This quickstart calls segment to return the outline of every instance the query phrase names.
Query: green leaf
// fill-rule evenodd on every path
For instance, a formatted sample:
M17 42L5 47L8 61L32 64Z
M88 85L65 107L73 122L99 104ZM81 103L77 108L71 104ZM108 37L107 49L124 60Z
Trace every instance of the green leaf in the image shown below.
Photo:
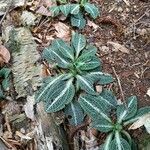
M58 15L59 15L60 10L59 7L60 6L53 6L49 8L50 12L52 13L52 17L54 17Z
M91 15L91 18L92 16L95 20L99 15L99 10L94 4L86 3L85 2L84 7L85 11Z
M98 81L98 84L103 85L113 82L113 78L112 75L111 75L107 73L100 72L96 71L98 72L92 72L87 75L87 77L92 78L94 82L97 81Z
M121 105L117 107L117 119L118 123L120 123L124 120L126 120L132 117L136 114L137 110L137 100L136 96L131 96L128 100L127 104L127 108L125 105Z
M110 122L111 122L111 120L104 111L101 104L100 100L96 97L89 95L83 95L85 96L80 96L79 101L79 102L81 106L87 114L91 116L93 119L96 118L97 118L97 116L101 117L106 120Z
M3 80L2 81L2 88L5 90L7 90L10 85L10 80L9 76L11 72L12 71L8 68L5 68L5 67L1 69L0 72L0 76Z
M59 50L51 46L49 48L45 48L42 54L43 58L45 59L50 63L55 64L62 68L68 68L70 62L61 54Z
M102 132L107 132L105 133L112 131L113 129L113 124L107 120L103 118L97 117L97 119L95 118L93 122L92 127L97 129L98 130Z
M110 133L107 137L103 146L103 150L111 150L111 144L110 144L112 140L113 137L113 133Z
M108 103L110 107L107 106L108 108L109 109L113 107L114 109L117 105L117 100L113 93L112 92L112 91L107 90L103 90L100 94L100 96L104 98L106 103Z
M47 96L50 92L51 94L50 90L53 90L53 87L56 86L56 83L60 83L61 82L65 79L66 79L67 76L69 79L69 75L65 74L61 75L59 75L55 77L49 78L45 83L44 85L43 83L43 85L39 90L37 93L35 98L36 102L40 102L41 100L45 100L46 101L48 97ZM48 81L49 79L49 83Z
M79 13L80 9L80 5L78 4L71 4L70 8L71 6L71 10L70 13L75 15Z
M81 50L83 50L86 45L86 39L84 35L80 34L79 34L76 32L72 34L72 42L71 42L73 46L76 51L76 59L79 55Z
M132 123L139 119L140 117L146 114L150 113L150 106L145 106L147 107L143 107L138 110L135 116L131 118L125 122L124 121L124 125L129 125L127 124Z
M59 94L60 95L57 95L54 99L53 97L52 102L48 103L46 103L46 111L49 113L58 111L64 108L66 104L70 103L72 100L74 96L75 92L74 85L73 87L72 81L73 81L71 78L70 80L66 82L65 86Z
M94 54L96 54L96 50L94 46L92 47L93 46L89 47L88 46L88 50L86 49L83 50L81 54L77 59L76 61L77 67L81 70L90 70L98 67L99 65L100 67L100 63L99 58Z
M3 79L8 78L9 74L10 76L11 70L9 68L5 68L5 67L1 69L0 72L0 77L5 78Z
M66 57L72 60L74 60L74 50L65 42L61 39L57 39L52 42L53 47L56 47L64 57Z
M70 4L65 4L67 5L60 5L59 7L62 13L67 17L71 10Z
M0 100L5 98L5 94L4 96L3 91L1 85L0 86Z
M77 100L74 100L74 101L68 104L65 108L65 114L68 118L70 124L76 126L82 123L84 118L84 115L83 110Z
M95 95L96 93L93 86L93 82L89 81L91 80L83 76L79 75L78 75L76 76L77 80L78 83L80 88L90 94Z
M80 0L80 3L83 7L84 4L88 2L88 0Z
M8 89L10 85L10 78L8 77L2 81L2 86L4 90L4 91L8 90Z
M125 139L121 138L118 132L115 132L115 138L111 143L110 148L111 146L111 150L131 150L131 146L129 144Z
M83 17L82 13L80 11L79 13L75 15L71 15L71 25L75 27L79 27L77 28L82 29L85 27L86 23L86 21Z
M80 61L78 60L77 60L76 64L77 62L77 68L79 68L81 70L90 70L95 68L99 66L100 64L99 60L96 56L93 56L89 57L85 57L83 58L82 56L82 61L79 56Z

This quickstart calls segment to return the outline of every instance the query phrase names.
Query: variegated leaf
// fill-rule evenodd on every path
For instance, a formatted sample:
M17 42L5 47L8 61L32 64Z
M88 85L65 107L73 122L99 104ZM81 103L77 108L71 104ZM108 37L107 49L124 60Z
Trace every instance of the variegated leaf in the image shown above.
M93 72L92 72L87 75L87 77L92 78L94 82L97 81L98 81L98 84L103 85L113 82L114 80L112 76L111 74L110 76L110 74L97 71Z
M41 100L45 100L45 96L48 94L50 89L52 89L57 82L61 82L61 80L63 80L66 75L65 73L64 75L60 75L52 78L47 79L47 80L40 89L36 95L35 100L37 101L35 102L40 102Z
M60 5L59 7L62 13L67 17L71 10L70 4L66 4L64 5Z
M60 39L57 39L52 42L53 47L56 47L64 57L71 58L69 59L74 60L74 51L67 43Z
M78 83L80 88L90 94L95 95L96 95L96 93L93 86L93 82L91 81L89 81L91 80L83 76L79 75L77 75L77 81Z
M131 118L125 122L124 121L124 125L127 125L136 121L141 117L145 115L146 114L150 113L150 106L145 106L147 107L143 107L138 110L135 116Z
M92 16L95 20L99 15L99 10L94 4L86 3L85 2L84 7L85 11L91 15L91 18Z
M80 9L80 5L78 4L71 4L71 9L70 13L75 15L79 13Z
M50 63L55 64L62 68L68 68L70 61L69 63L69 59L68 61L63 55L62 56L59 50L51 46L49 48L45 48L42 54L44 59L45 59Z
M81 70L90 70L98 67L99 66L100 66L99 58L98 58L95 56L89 56L91 57L86 57L82 58L82 61L77 60L77 68L79 68Z
M92 127L97 129L98 130L102 132L108 132L112 131L114 126L113 125L113 124L104 118L98 117L97 118L93 118L93 122Z
M117 105L117 100L113 93L112 92L112 91L107 90L103 90L100 94L100 98L101 97L106 100L103 102L106 102L107 105L108 103L107 108L107 110L108 108L110 112L110 108L115 108Z
M90 95L86 95L84 96L80 96L79 101L79 102L81 106L87 114L88 114L93 118L97 118L97 116L99 116L104 119L110 122L111 122L111 120L106 114L103 110L103 108L98 98Z
M81 5L83 5L89 1L87 0L82 0L80 1Z
M103 150L110 150L111 148L111 142L113 137L113 133L110 133L107 137L103 146Z
M52 17L54 17L58 15L60 11L59 6L53 6L49 9L52 14Z
M56 96L58 97L53 98L51 102L50 103L46 103L46 110L48 113L53 112L59 111L60 110L64 108L66 104L70 103L72 100L74 96L75 92L75 91L74 87L72 83L72 79L68 80L70 81L67 81L65 86L59 94L59 95Z
M71 25L75 27L79 27L77 28L82 29L85 27L86 23L86 21L83 17L82 13L80 11L78 14L74 15L71 16Z
M112 150L131 150L131 146L129 144L125 139L121 138L118 132L116 132L115 134L115 138L111 143L111 147L110 145L111 149Z
M73 33L72 38L72 46L73 44L75 51L76 49L76 59L79 55L81 50L83 50L86 45L86 40L84 35L76 33Z
M137 100L136 96L132 96L128 99L127 106L123 105L118 106L117 109L117 119L118 123L120 123L124 120L126 120L132 117L136 114L137 110Z
M76 126L82 123L84 118L84 115L83 110L77 100L74 100L74 101L68 104L65 108L65 114L68 118L70 124Z

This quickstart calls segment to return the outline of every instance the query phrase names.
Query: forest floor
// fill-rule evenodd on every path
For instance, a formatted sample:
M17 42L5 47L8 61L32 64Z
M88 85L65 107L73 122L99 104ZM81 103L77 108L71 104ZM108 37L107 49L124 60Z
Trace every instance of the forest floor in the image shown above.
M88 40L88 42L94 44L98 49L98 57L102 60L104 72L110 73L117 80L113 83L106 87L116 92L118 100L123 101L129 96L134 95L138 96L139 107L150 105L150 29L150 1L148 0L98 0L93 0L91 1L100 7L101 16L97 19L93 20L86 15L87 23L85 28L79 31L85 35ZM20 6L9 7L0 17L0 44L7 46L6 41L3 37L3 32L5 30L5 25L8 24L16 28L25 26L20 19L23 11L31 12L35 18L31 17L34 23L29 28L37 45L37 52L40 54L44 48L48 46L55 37L62 38L69 42L72 30L79 30L71 27L68 20L64 16L60 16L52 19L45 7L49 7L53 4L47 0L39 1L41 0L34 0ZM8 100L0 103L1 112L0 116L1 132L1 139L8 149L19 150L34 150L33 145L34 141L30 136L35 122L30 118L27 117L19 122L24 124L26 129L19 124L19 129L10 123L11 122L3 112L13 111L9 114L13 115L12 120L15 114L22 118L21 114L24 114L24 106L26 103L26 99L19 98L13 103ZM44 64L44 75L52 74L51 70L43 60L39 59L38 62ZM97 136L102 140L95 143L101 144L105 135L101 134ZM137 133L133 132L134 137L138 136L143 132L139 129ZM5 65L11 68L13 65L13 56L11 62ZM5 150L5 148L2 149L1 142L0 143L0 150ZM15 91L11 91L13 96ZM30 143L26 141L32 139ZM79 132L83 135L83 131ZM88 138L89 135L85 132ZM14 87L10 90L14 90ZM93 148L92 150L97 150Z

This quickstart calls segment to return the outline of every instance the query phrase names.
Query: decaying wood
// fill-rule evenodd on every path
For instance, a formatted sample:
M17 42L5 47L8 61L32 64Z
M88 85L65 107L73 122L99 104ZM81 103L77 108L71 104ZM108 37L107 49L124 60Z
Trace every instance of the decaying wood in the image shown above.
M10 32L8 43L9 48L12 52L13 61L12 62L12 71L14 78L14 85L16 92L18 95L15 99L22 97L27 99L29 97L34 97L34 92L40 84L41 78L42 67L41 66L39 62L38 64L38 60L40 57L39 53L38 55L36 44L29 29L25 28L13 28ZM37 107L35 115L36 120L32 119L32 120L35 127L35 137L34 141L35 145L35 150L68 150L67 143L64 136L66 134L62 134L61 128L55 124L55 122L52 116L53 115L47 114L44 110L44 108L42 103L38 104L37 103ZM30 98L30 101L34 101L29 104L35 106L34 98ZM30 109L35 107L31 107L29 110L27 107L26 106L25 113L28 109L28 111L32 111L34 112L35 111ZM31 118L26 113L27 117Z
M69 150L67 144L67 142L63 136L61 129L56 125L53 117L51 116L53 115L48 114L44 111L44 107L43 107L42 103L38 104L37 107L37 139L38 145L37 149L40 150Z

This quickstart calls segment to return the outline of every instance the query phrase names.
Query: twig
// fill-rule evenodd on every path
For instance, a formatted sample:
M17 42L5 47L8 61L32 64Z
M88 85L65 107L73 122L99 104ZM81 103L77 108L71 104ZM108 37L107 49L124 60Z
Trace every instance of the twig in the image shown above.
M121 93L122 99L126 106L126 103L124 95L121 84L120 79L117 73L116 72L115 68L113 66L112 68L117 80L119 88Z

